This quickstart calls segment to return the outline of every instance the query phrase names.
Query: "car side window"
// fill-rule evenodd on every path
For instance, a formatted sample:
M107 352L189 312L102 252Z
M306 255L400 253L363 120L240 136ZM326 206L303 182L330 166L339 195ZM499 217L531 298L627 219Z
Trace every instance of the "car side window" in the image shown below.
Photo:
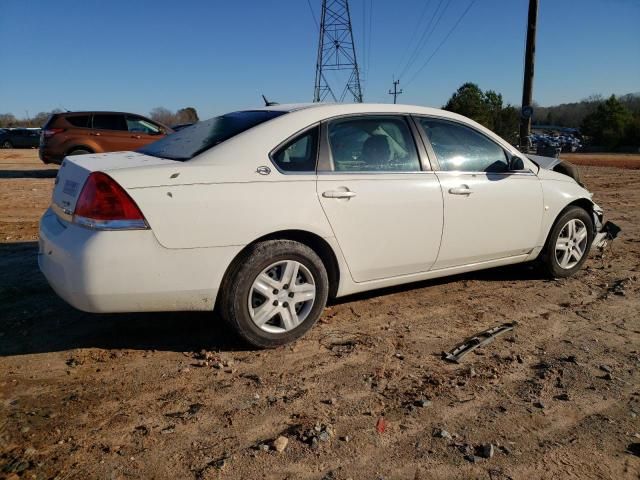
M152 135L156 135L161 133L160 128L144 118L128 115L126 118L127 127L129 132L136 133L140 133Z
M291 140L277 150L272 156L273 161L281 171L288 172L315 172L316 164L319 132L319 127L314 127Z
M506 153L503 148L485 136L469 127L456 123L443 120L424 118L419 118L418 123L424 131L437 157L441 170L448 171L460 171L497 173L509 171Z
M96 129L123 131L128 130L124 115L116 114L94 114L93 117L93 128Z
M363 116L331 121L328 126L328 133L334 171L377 172L420 171L420 164L415 144L406 118L399 116Z
M78 115L74 116L68 116L66 119L70 124L76 127L84 128L88 128L90 125L89 126L90 120L90 116L88 115Z

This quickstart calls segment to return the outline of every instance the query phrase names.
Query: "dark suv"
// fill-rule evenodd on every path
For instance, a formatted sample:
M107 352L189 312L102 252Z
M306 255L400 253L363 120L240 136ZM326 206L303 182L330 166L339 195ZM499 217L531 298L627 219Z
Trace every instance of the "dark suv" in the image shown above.
M38 147L40 133L40 129L34 128L7 128L5 129L0 129L0 147L5 148L33 148Z
M133 151L166 135L173 132L171 128L139 115L120 112L99 112L68 112L55 114L51 116L43 128L40 138L39 157L45 163L60 163L65 156L92 153L99 153L115 151Z

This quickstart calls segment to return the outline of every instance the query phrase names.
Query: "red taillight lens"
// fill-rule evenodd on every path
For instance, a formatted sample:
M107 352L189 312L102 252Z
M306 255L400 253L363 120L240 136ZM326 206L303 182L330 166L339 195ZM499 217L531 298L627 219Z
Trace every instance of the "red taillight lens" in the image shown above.
M46 129L42 131L44 138L50 138L59 133L63 132L66 129L60 128L49 128L51 129Z
M122 187L109 176L101 172L92 172L88 178L81 192L75 207L74 216L98 221L96 226L102 225L106 221L138 221L139 224L146 225L144 217L135 203Z

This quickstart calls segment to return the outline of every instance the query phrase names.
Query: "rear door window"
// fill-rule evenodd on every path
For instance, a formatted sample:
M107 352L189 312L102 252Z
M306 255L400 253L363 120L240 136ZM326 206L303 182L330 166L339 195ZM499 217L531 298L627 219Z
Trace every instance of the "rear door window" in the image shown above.
M421 169L416 147L409 127L406 118L399 116L363 116L337 120L328 123L329 140L334 171L375 172L395 172L420 171Z
M109 130L122 131L126 131L128 130L124 115L118 114L94 114L93 117L93 128L96 129Z
M85 128L89 128L90 124L90 115L78 115L76 116L70 116L66 118L69 123L75 127Z

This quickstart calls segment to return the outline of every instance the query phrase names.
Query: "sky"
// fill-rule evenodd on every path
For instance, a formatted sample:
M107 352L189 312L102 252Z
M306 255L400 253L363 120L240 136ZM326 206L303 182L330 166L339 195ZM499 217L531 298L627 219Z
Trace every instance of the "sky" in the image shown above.
M0 113L10 112L19 117L56 108L75 110L116 110L144 114L161 105L172 110L193 105L203 119L237 109L260 106L262 93L281 104L312 101L318 40L318 30L310 9L319 18L321 0L55 0L1 0L0 5ZM364 97L366 102L391 102L388 92L394 78L400 78L400 103L441 107L459 86L469 81L502 94L505 102L520 105L528 0L475 0L465 17L460 17L473 0L349 0L356 48L364 79ZM533 101L544 106L580 100L594 94L623 94L640 91L640 0L540 0ZM440 21L429 23L439 4ZM427 41L415 47L421 37ZM337 82L332 88L342 91Z

